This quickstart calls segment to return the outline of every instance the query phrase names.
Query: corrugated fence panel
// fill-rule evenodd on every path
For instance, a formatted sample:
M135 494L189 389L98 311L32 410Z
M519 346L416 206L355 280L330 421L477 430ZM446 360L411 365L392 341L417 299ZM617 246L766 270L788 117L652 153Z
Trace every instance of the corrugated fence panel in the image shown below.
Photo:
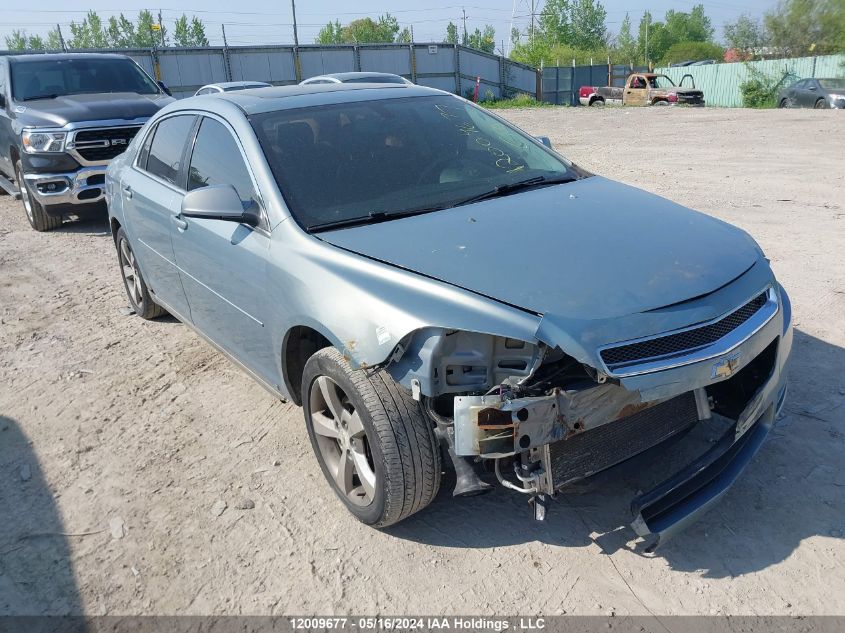
M355 58L355 52L353 47L337 48L300 48L300 58L301 70L303 79L323 74L342 72L352 72L358 70Z
M783 81L784 86L789 84L800 78L842 76L845 55L770 60L742 63L717 64L701 66L675 67L656 69L656 72L665 74L678 84L686 74L692 75L696 86L704 91L705 99L708 105L726 107L739 107L743 105L739 86L752 76L752 68L770 77Z
M321 74L364 70L395 73L410 78L415 74L417 83L456 93L472 91L476 76L481 76L480 97L506 97L518 92L536 93L536 71L532 68L486 53L456 45L414 43L415 70L412 64L412 56L409 44L352 46L348 45L326 46L306 45L299 48L301 72L303 79ZM156 56L161 79L178 98L191 95L201 86L213 82L248 80L264 81L276 84L296 83L294 49L290 46L242 46L237 47L167 48L156 51L144 49L92 50L86 52L117 52L131 57L152 76L156 76ZM460 76L456 76L456 52L460 57Z
M410 78L411 74L411 54L409 46L402 49L390 48L392 49L380 48L360 47L359 52L361 68L362 71L382 72L392 73Z
M285 84L296 83L296 79L293 52L292 48L267 48L258 47L249 49L229 48L230 63L233 81L250 80L262 81L275 84Z

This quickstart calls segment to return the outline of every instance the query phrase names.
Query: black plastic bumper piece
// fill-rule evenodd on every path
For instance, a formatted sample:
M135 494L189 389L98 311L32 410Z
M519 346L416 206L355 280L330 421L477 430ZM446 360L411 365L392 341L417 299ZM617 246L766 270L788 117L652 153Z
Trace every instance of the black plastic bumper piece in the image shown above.
M632 503L632 512L636 517L632 526L639 536L646 537L653 534L657 538L645 551L652 552L672 536L696 520L720 499L736 480L758 451L769 433L774 416L771 408L737 440L735 426L731 427L710 450L681 471L652 490L636 497Z

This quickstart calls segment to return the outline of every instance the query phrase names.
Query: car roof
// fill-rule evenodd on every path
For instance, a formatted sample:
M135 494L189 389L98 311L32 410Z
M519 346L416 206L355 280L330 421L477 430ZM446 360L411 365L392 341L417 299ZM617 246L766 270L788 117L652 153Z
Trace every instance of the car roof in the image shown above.
M215 100L232 102L248 115L271 111L345 103L396 98L444 95L451 94L436 89L413 85L357 83L359 84L332 83L334 84L314 84L281 86L267 88L249 89L217 94ZM169 112L175 109L191 109L195 104L192 97L179 101L168 108ZM207 100L197 96L205 105Z
M6 56L8 59L21 62L30 62L46 60L54 60L58 61L72 59L129 59L126 55L114 53L36 53L34 54L19 54Z
M256 80L252 81L242 81L220 82L212 83L203 85L200 90L207 88L218 88L224 90L227 88L235 88L243 86L264 87L268 87L272 85L268 83Z

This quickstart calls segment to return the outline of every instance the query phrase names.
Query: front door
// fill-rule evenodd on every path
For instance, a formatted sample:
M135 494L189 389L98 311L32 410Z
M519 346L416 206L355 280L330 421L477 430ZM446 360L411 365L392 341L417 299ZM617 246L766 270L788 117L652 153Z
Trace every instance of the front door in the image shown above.
M174 255L171 237L174 216L180 212L184 191L180 181L187 142L196 120L195 115L180 115L162 119L146 137L135 166L124 171L120 185L127 228L135 244L134 250L145 280L156 296L180 317L186 319L190 318L187 300L183 289Z
M277 350L273 350L271 334L265 322L269 300L265 269L269 251L270 239L265 219L263 226L255 227L224 220L182 216L172 232L174 251L194 323L203 333L270 384L279 387L280 381L277 366ZM230 184L234 186L244 205L260 205L260 197L236 136L229 126L216 118L204 117L201 121L189 160L187 191L214 184Z
M648 84L644 76L638 75L633 75L626 86L623 103L626 105L639 106L645 105L647 101Z

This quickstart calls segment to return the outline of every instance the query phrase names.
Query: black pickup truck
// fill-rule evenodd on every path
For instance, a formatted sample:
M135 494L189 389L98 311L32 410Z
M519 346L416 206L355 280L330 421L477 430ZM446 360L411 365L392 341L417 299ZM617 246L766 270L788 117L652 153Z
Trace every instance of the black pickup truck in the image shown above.
M156 82L130 58L115 54L79 54L37 54L0 56L0 192L20 196L30 224L36 231L46 231L59 226L67 215L80 216L103 211L105 171L109 161L124 151L135 135L150 116L173 100L164 85Z

